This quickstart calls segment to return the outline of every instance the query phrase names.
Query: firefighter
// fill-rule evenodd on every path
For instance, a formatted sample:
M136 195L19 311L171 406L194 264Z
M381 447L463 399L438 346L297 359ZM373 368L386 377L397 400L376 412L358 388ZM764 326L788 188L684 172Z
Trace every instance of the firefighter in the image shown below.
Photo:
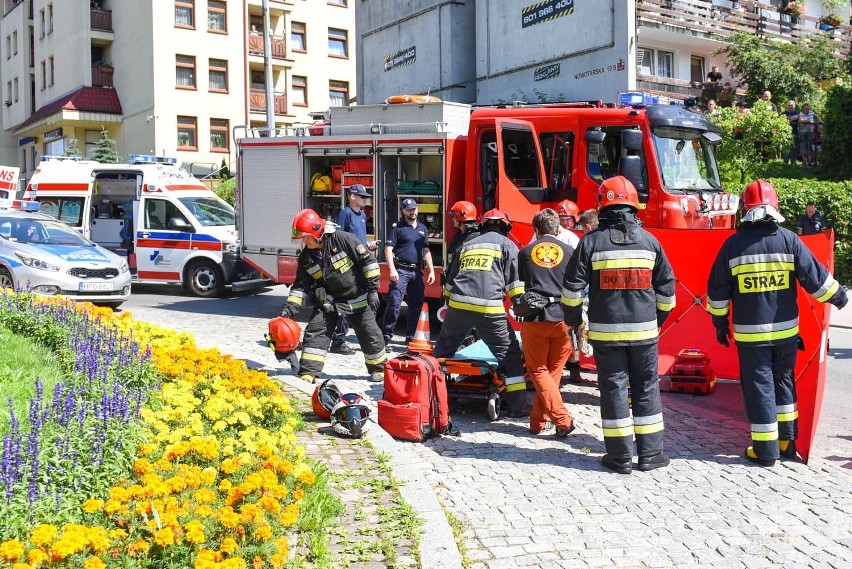
M577 223L580 213L578 206L571 200L565 199L558 204L556 208L556 212L559 218L559 230L556 238L575 250L580 238L571 231L576 228ZM537 236L535 233L529 244L535 243Z
M518 256L519 276L524 282L525 293L516 297L515 314L521 322L521 334L525 364L536 393L530 415L530 431L535 434L553 431L560 438L568 436L575 428L574 421L563 403L559 388L563 368L573 349L559 304L560 295L566 265L574 249L558 240L559 219L555 211L548 208L536 213L532 221L537 240L520 251ZM521 311L521 303L534 304L535 310ZM549 425L544 416L550 418Z
M299 370L302 379L313 382L323 369L327 351L340 317L347 316L355 332L364 355L371 382L383 382L383 366L387 358L383 338L374 315L379 305L378 285L380 273L378 263L368 248L353 235L344 231L337 232L334 224L325 222L313 209L304 209L297 214L293 222L293 237L302 240L304 246L299 256L296 280L292 286L281 312L282 316L290 318L298 314L309 294L314 299L313 310L305 332Z
M565 322L571 328L581 325L584 288L589 288L588 338L594 349L598 375L602 424L606 453L601 460L603 467L626 475L631 472L634 443L639 457L638 470L645 471L666 466L670 461L663 448L663 419L657 373L659 329L675 304L674 273L658 240L642 228L637 216L639 205L637 192L633 184L621 175L604 180L598 192L599 222L598 230L585 235L570 260L565 275L562 294ZM632 394L632 419L628 400L628 383Z
M519 280L517 262L518 249L506 236L512 227L505 213L493 209L483 215L480 234L472 236L461 243L449 269L445 293L449 300L449 308L434 349L434 357L451 357L474 327L499 364L497 371L505 383L505 402L508 417L524 417L527 413L525 406L525 384L519 343L509 324L503 303L504 292L511 299L524 292L523 282Z
M453 225L458 230L450 242L447 249L447 259L446 268L452 265L453 257L463 242L479 234L479 227L476 208L471 202L465 201L458 201L450 208L450 215Z
M733 335L739 357L741 385L748 419L751 424L752 445L745 450L746 459L764 466L772 466L780 457L796 459L795 442L797 435L797 401L793 375L798 347L804 350L798 331L797 281L820 302L828 302L842 309L847 303L847 292L813 256L795 233L777 225L784 220L778 210L778 198L774 186L763 180L758 180L746 186L742 198L742 222L736 233L728 238L719 252L709 275L707 310L712 317L717 339L725 347L732 336L728 316L732 311Z

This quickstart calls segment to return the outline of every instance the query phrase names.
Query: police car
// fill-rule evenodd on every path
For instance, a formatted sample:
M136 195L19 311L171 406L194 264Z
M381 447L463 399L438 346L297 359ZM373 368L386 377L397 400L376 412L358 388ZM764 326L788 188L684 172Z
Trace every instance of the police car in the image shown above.
M37 211L40 204L26 201L0 200L0 288L15 288L46 296L61 295L75 300L88 301L98 305L116 307L129 298L131 276L126 259L93 243L65 224Z

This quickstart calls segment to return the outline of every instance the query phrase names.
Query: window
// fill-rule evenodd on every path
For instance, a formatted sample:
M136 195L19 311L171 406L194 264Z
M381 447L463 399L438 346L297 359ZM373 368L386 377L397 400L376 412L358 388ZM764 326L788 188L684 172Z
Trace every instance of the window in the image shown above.
M337 107L342 106L347 106L349 97L348 94L348 82L333 81L329 81L329 106Z
M292 78L292 85L290 101L294 106L307 106L307 78L303 76L294 76Z
M101 131L91 130L86 130L84 135L85 147L85 157L89 159L93 159L97 151L98 145L102 137Z
M177 137L178 149L185 150L197 150L197 121L195 117L181 116L177 116Z
M329 55L333 57L340 57L344 58L348 57L348 48L347 31L339 29L329 28L328 35L328 39Z
M6 39L6 49L7 59L10 59L11 57L12 52L11 47L11 36L7 36Z
M228 63L226 60L210 59L208 64L209 74L209 90L217 92L228 92Z
M346 7L347 5L347 0L327 0L327 4L337 6Z
M665 51L648 48L639 48L637 51L637 61L639 69L639 73L661 77L673 78L673 67L674 53Z
M227 33L226 10L226 4L224 1L214 0L209 0L208 5L208 31Z
M548 200L555 201L566 199L577 200L576 188L572 189L573 151L574 133L569 131L561 132L544 132L539 135L539 141L544 159L545 169L549 189Z
M55 70L54 57L50 55L49 60L49 86L53 86L54 84L55 74Z
M48 4L48 23L47 34L54 32L54 15L53 4Z
M7 93L6 100L12 101L12 82L8 80L7 85Z
M21 172L26 172L27 170L27 151L28 150L25 149L21 150Z
M704 63L704 58L699 56L691 56L690 80L694 82L703 83L705 80Z
M229 152L229 121L225 119L210 119L210 150L214 152Z
M265 89L265 76L263 71L251 70L251 89Z
M167 222L173 218L180 219L188 223L184 215L173 202L161 199L154 199L150 198L145 200L144 211L144 225L146 229L161 230L168 229Z
M291 22L291 46L292 51L302 53L306 52L306 24L299 22Z
M43 59L40 63L41 79L41 90L45 90L47 85L47 80L46 63Z
M39 13L40 29L39 27L40 32L38 37L43 38L45 37L45 11L43 8Z
M18 36L17 31L13 31L12 38L12 51L13 55L17 55L18 51Z
M15 102L18 102L19 98L19 81L17 77L16 76L13 80L13 99L11 99Z
M176 55L176 87L180 89L196 89L195 70L195 56Z
M175 5L175 26L177 27L194 28L194 0L176 0Z

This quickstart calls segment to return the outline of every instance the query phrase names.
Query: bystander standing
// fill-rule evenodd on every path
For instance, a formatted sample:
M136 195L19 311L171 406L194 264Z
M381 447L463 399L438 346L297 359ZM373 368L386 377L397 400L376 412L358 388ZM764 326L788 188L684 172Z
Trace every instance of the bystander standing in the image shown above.
M825 223L821 213L816 208L815 203L811 201L806 204L806 212L799 218L797 226L798 230L798 235L807 235L819 233L825 229Z

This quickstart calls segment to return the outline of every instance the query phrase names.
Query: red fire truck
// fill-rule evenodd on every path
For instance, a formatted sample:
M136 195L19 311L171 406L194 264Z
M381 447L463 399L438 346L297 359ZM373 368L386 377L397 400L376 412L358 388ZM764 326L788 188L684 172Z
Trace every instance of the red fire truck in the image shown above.
M354 106L331 109L328 119L313 127L280 129L274 132L241 128L237 134L239 175L237 203L241 253L246 260L278 282L292 283L298 243L290 239L291 218L303 207L312 207L329 220L336 220L348 186L361 182L372 194L368 208L368 238L383 239L389 226L398 218L400 201L408 196L417 199L422 220L429 228L433 258L440 268L453 230L445 211L458 199L474 202L480 213L496 206L509 213L513 226L512 238L521 246L532 238L531 219L536 212L567 198L575 201L581 210L596 207L597 189L603 179L620 173L633 181L639 191L642 208L640 215L646 227L697 229L733 227L738 198L721 190L714 147L721 140L718 128L703 117L676 106L634 104L629 93L618 106L592 102L478 108L447 102ZM430 298L440 297L438 281L426 291ZM383 291L388 285L383 272Z

